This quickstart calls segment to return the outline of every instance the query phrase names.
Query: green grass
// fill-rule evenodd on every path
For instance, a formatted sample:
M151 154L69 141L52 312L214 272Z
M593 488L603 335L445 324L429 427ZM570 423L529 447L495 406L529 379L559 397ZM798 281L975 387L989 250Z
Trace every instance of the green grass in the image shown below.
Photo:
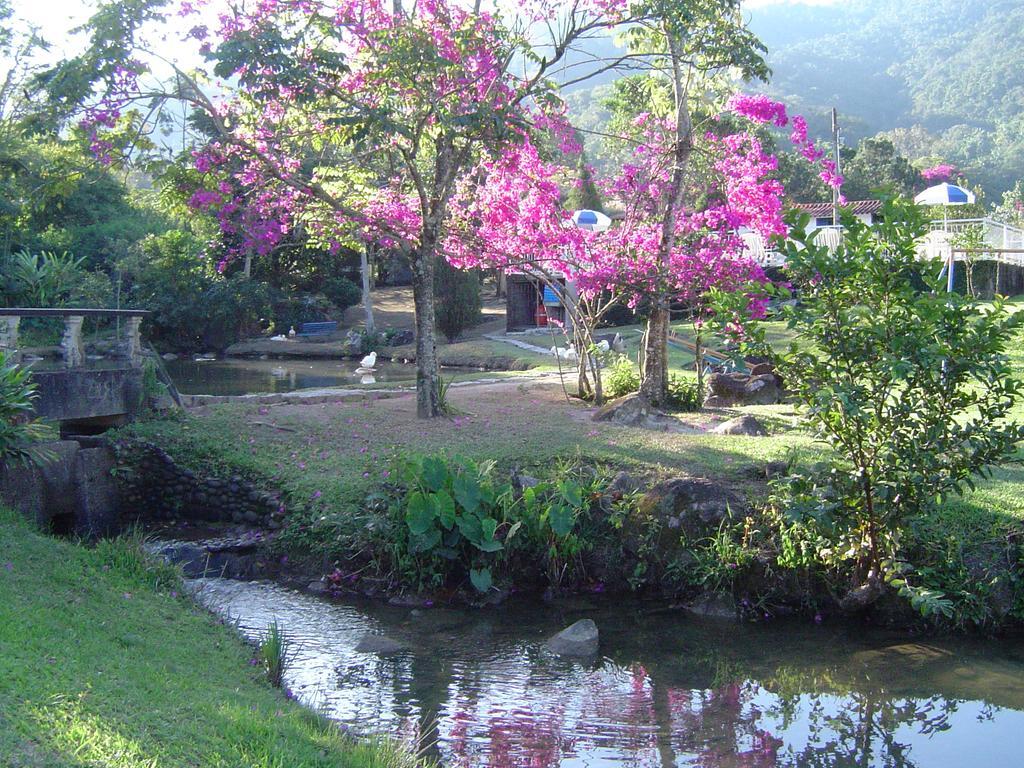
M0 764L8 768L75 768L89 766L108 768L313 768L411 765L413 761L391 745L353 742L335 727L272 689L258 669L247 664L252 653L231 630L174 593L176 580L166 569L151 570L133 540L107 543L91 549L40 535L11 513L0 509Z

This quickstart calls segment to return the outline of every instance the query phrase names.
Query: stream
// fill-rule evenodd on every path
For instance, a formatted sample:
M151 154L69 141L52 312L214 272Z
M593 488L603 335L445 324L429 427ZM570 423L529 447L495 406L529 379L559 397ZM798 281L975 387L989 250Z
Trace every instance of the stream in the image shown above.
M405 608L376 603L330 601L265 582L198 579L190 582L200 602L257 640L276 619L294 650L285 683L299 699L360 734L384 734L423 745L446 766L709 766L722 767L813 766L963 766L991 768L1021 764L1021 738L1024 733L1024 641L910 639L897 633L783 621L760 626L701 619L636 601L596 597L547 603L512 601L497 609ZM548 637L580 618L593 618L600 630L600 657L584 662L555 657L542 646ZM409 649L388 658L354 650L365 634L385 634Z

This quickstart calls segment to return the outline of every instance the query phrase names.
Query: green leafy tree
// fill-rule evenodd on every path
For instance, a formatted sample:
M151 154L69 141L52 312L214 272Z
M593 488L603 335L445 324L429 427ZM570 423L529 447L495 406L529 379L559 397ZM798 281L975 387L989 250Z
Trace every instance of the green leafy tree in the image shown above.
M855 587L847 598L866 604L881 594L886 579L924 611L949 610L941 595L914 588L901 560L901 535L913 518L931 513L939 499L974 487L975 478L988 475L991 466L1014 459L1024 428L1009 417L1022 389L1006 357L1007 346L1024 315L1007 313L1001 299L983 307L958 294L947 294L932 265L918 262L914 244L926 232L927 222L918 209L906 202L886 201L882 222L869 226L844 213L845 239L834 251L805 234L806 216L793 220L794 236L784 245L789 274L800 295L800 303L785 309L785 317L799 339L784 354L774 354L775 364L820 439L832 449L822 464L787 480L777 501L790 516L816 527L824 537L818 554L828 565L850 569Z
M438 330L443 334L449 343L453 343L467 329L481 320L481 287L478 271L457 269L441 258L435 267L434 282L435 316Z
M585 161L585 157L581 155L577 168L577 175L566 197L565 206L569 211L585 209L603 211L603 202L589 166Z
M844 195L850 200L870 199L877 194L874 190L885 189L891 193L911 197L923 186L923 180L919 171L911 165L907 159L899 154L892 142L887 139L877 137L863 140L859 143L853 157L846 161L843 169L844 183L842 189Z

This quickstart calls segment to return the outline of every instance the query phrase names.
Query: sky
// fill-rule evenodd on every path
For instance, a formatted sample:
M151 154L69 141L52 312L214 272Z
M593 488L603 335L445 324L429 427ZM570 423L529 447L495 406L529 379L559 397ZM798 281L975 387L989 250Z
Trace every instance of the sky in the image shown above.
M53 56L59 58L76 53L77 49L68 33L70 29L82 24L89 16L95 4L86 0L12 0L12 7L16 17L38 27L44 36L53 46ZM752 10L769 5L786 4L832 5L855 0L744 0L744 6Z

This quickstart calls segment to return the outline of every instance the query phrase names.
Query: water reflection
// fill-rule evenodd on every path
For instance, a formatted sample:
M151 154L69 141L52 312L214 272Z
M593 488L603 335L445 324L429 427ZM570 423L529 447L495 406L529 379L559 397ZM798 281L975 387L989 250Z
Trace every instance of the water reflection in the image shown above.
M302 389L369 385L379 383L411 383L415 381L415 365L381 362L372 374L362 374L356 371L360 361L348 360L265 360L232 358L221 360L199 361L186 359L170 360L164 364L180 392L186 394L231 395L288 392Z
M297 694L358 731L394 734L436 744L435 753L445 764L467 766L585 766L600 765L744 767L777 766L1004 766L1018 763L1016 737L1024 727L1023 665L1018 644L909 643L894 636L850 634L815 627L741 627L693 622L675 614L648 614L642 609L587 602L556 607L515 606L487 613L440 609L418 612L385 606L331 604L269 584L211 581L202 583L201 600L237 621L244 632L255 636L275 617L301 647L288 681ZM601 626L604 658L591 664L569 663L541 649L546 635L586 614ZM353 650L366 632L384 632L409 646L410 652L388 659Z

